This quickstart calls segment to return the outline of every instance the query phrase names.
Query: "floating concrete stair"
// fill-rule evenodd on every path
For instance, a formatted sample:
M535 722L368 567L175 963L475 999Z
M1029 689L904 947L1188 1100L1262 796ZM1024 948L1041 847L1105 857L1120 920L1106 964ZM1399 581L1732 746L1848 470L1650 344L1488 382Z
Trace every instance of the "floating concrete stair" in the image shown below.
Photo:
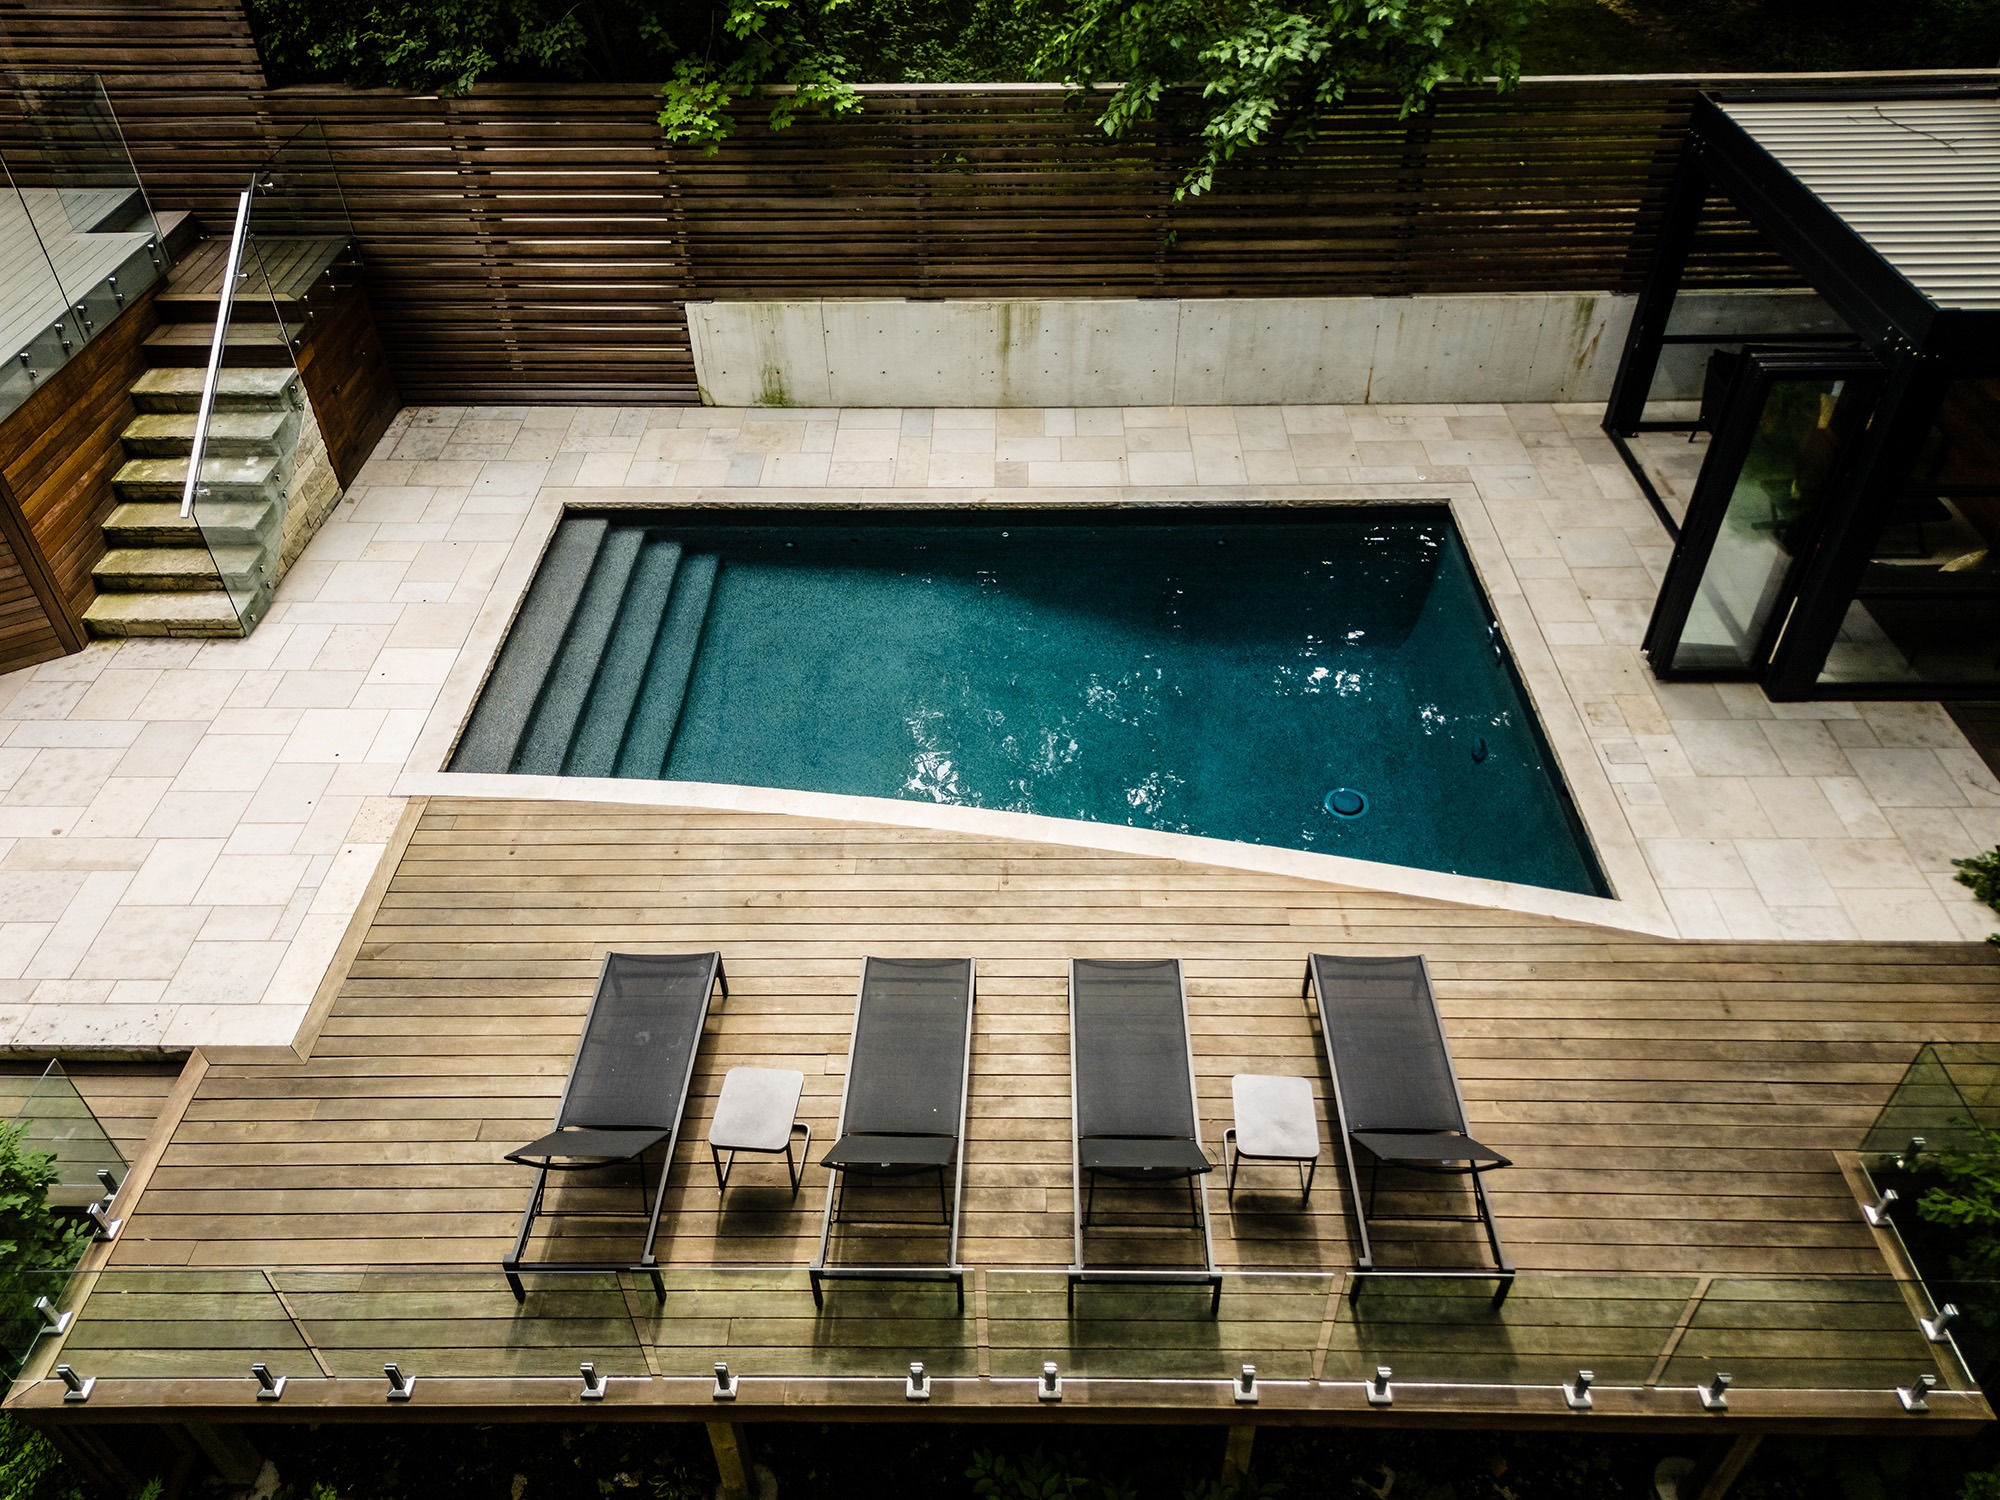
M231 456L210 456L202 463L201 484L208 490L208 501L254 501L271 494L282 483L285 458L269 453ZM181 502L186 483L189 460L184 455L179 457L129 459L114 475L112 486L121 500L133 502Z
M226 339L225 362L230 367L259 366L292 368L295 349L304 332L304 323L273 323L233 323ZM144 340L147 359L157 366L206 367L211 352L213 323L194 322L164 323Z
M181 517L179 502L124 503L115 508L102 529L111 548L131 548L222 545L227 546L262 546L274 535L282 519L281 510L274 499L248 502L210 502L203 505L200 521Z
M680 544L638 526L587 517L564 520L551 542L452 762L454 770L656 778L663 774L684 707L720 569L716 555L684 552Z
M207 434L206 451L211 457L255 456L282 449L298 424L298 413L281 407L277 409L212 411ZM192 451L198 417L194 413L156 412L140 414L122 431L125 452L135 457L184 457Z
M100 593L84 617L93 635L102 638L147 637L226 637L242 635L241 623L230 595L216 586L205 592L162 592Z
M288 367L281 369L224 369L219 375L215 407L216 411L259 410L284 402L299 408L303 403L296 371ZM143 413L196 413L206 374L201 368L151 368L130 387L136 408Z
M212 591L222 587L226 578L230 590L256 588L264 551L257 547L212 547L199 545L140 548L114 548L106 552L93 569L93 578L101 592L123 593Z

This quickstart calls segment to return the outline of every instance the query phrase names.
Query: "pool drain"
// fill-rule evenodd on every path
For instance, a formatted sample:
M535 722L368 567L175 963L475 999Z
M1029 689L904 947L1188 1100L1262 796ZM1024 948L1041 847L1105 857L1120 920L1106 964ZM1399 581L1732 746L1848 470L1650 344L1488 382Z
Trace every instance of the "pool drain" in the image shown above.
M1329 791L1323 801L1324 809L1334 815L1348 818L1357 817L1366 812L1368 804L1364 795L1357 790L1343 787Z

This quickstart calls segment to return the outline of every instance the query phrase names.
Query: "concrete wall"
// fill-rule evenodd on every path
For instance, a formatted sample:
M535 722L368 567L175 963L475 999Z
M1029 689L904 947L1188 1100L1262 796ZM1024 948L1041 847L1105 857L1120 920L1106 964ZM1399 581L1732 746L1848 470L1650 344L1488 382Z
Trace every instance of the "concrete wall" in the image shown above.
M1636 299L1619 293L1572 293L1297 299L697 302L688 304L697 376L705 403L724 406L1039 406L1432 403L1598 401L1607 397ZM1815 296L1794 293L1684 293L1676 312L1676 327L1771 330L1815 326L1825 313ZM1701 353L1675 351L1654 391L1661 400L1698 395Z

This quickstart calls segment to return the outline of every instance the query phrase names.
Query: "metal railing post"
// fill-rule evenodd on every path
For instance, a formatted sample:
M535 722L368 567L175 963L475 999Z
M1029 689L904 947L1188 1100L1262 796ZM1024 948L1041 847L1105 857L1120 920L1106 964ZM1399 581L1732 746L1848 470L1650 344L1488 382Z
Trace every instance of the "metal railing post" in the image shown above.
M253 190L247 188L240 196L226 263L206 375L197 410L195 426L181 508L182 518L191 518L196 495L200 493L199 476L221 368L223 351L245 244Z

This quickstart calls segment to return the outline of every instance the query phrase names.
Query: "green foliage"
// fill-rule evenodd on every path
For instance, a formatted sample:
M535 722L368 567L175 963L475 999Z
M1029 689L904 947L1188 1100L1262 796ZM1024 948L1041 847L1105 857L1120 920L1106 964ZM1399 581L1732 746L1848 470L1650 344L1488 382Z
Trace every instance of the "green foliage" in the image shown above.
M848 0L728 0L720 25L733 46L726 62L686 56L676 63L673 77L662 89L666 102L658 118L669 142L699 146L712 155L732 130L731 106L771 82L790 86L775 97L766 121L772 130L787 128L802 110L838 115L860 109L860 98L846 81L851 66L830 39L826 25Z
M1970 1472L1965 1476L1957 1500L2000 1500L2000 1470Z
M451 94L484 79L666 79L659 121L669 141L713 152L732 130L742 104L767 90L767 125L780 130L805 112L839 115L860 108L855 83L1057 78L1080 84L1120 81L1098 121L1115 138L1145 124L1190 134L1197 151L1180 191L1203 192L1223 164L1267 141L1301 143L1354 86L1386 86L1415 111L1441 83L1497 77L1504 88L1518 76L1517 34L1544 0L1342 0L1294 9L1272 0L677 0L249 0L268 70L278 83L318 78Z
M73 1266L90 1238L90 1227L57 1215L47 1204L47 1188L57 1177L50 1154L20 1149L25 1123L0 1124L0 1348L7 1350L7 1374L12 1375L22 1351L30 1345L38 1319L32 1305L40 1295L57 1296L63 1280L61 1273ZM0 1500L81 1500L63 1469L59 1453L41 1432L0 1415Z
M1957 882L1971 889L1978 899L1996 911L2000 911L2000 846L1981 854L1953 862L1958 871ZM1990 934L1987 941L2000 944L2000 933Z
M41 1431L0 1414L0 1500L84 1500L81 1493L63 1469L60 1454Z
M1197 152L1176 193L1183 197L1208 190L1218 169L1247 150L1271 142L1302 146L1356 86L1384 86L1400 98L1405 115L1422 108L1438 86L1453 81L1476 83L1491 77L1504 89L1519 79L1517 36L1540 0L1338 0L1301 10L1273 0L1023 0L1044 7L1052 22L1051 38L1037 62L1038 71L1084 86L1115 79L1120 85L1098 117L1100 126L1114 139L1155 120L1192 137Z
M428 92L456 93L495 73L544 74L559 77L601 76L616 47L644 47L653 39L639 7L622 2L576 5L560 0L249 0L267 67L281 81L328 77L365 86L389 86Z
M1956 1121L1953 1126L1974 1136L1979 1143L1971 1149L1926 1151L1916 1165L1926 1179L1933 1179L1916 1202L1919 1215L1928 1222L1962 1230L1948 1266L1954 1279L1983 1280L2000 1276L2000 1134L1969 1121Z
M966 1473L979 1500L1081 1500L1092 1486L1084 1475L1073 1472L1068 1463L1047 1457L1040 1448L1014 1456L983 1448L975 1452Z
M25 1123L0 1125L0 1345L10 1352L9 1367L32 1335L36 1317L32 1306L39 1295L56 1296L64 1279L58 1274L72 1267L91 1238L91 1226L59 1215L48 1206L46 1191L57 1175L50 1154L20 1149Z

